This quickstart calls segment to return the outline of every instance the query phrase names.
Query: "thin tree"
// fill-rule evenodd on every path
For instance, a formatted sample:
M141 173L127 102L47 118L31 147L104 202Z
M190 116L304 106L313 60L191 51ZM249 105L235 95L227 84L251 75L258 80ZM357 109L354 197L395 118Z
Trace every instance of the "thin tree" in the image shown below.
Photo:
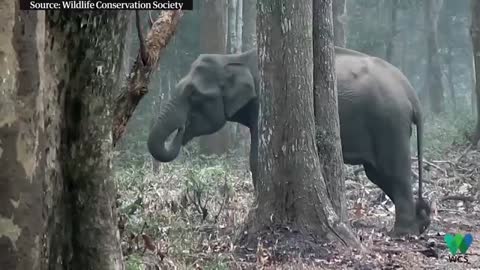
M337 0L333 1L333 8L332 6L333 14L334 39L334 44L337 46L342 47L346 47L346 39L345 22L347 14L346 15L347 9L346 0Z
M397 22L398 4L398 0L392 0L391 2L390 11L391 15L390 20L390 35L388 38L386 50L386 60L391 63L393 63L393 58L395 42L395 37L397 34Z
M242 29L242 51L246 51L250 49L254 48L255 44L256 30L256 0L243 0L242 16L243 20Z
M472 140L473 144L476 145L480 142L480 18L478 18L478 14L480 14L480 1L471 0L471 5L472 18L471 27L471 33L473 49L474 66L475 74L475 83L474 85L475 89L476 103L476 107L477 121L475 129L473 133ZM474 103L474 100L471 101Z
M347 214L345 206L345 188L343 168L343 158L340 137L340 125L339 120L335 66L334 33L331 22L332 14L332 0L313 1L313 26L313 51L314 63L313 67L314 75L314 101L315 111L316 139L320 162L326 183L328 194L334 208L343 221L347 221Z
M268 227L287 226L292 230L297 230L316 239L330 239L339 240L349 244L355 244L356 240L344 223L342 223L329 201L316 147L315 135L314 98L313 92L312 1L308 0L283 2L267 0L258 0L257 9L257 35L260 79L259 100L260 105L259 120L259 145L258 152L259 158L256 206L250 213L247 223L247 240L257 240L253 236ZM331 1L314 1L316 10L326 11L331 8ZM332 38L331 34L327 37Z
M444 95L445 89L442 78L441 66L438 42L438 21L441 9L443 4L443 0L426 0L424 3L425 21L427 45L427 59L426 82L426 87L428 94L428 101L431 111L436 114L444 112L445 108L445 104Z
M227 4L227 0L204 0L201 4L201 37L200 44L202 53L218 53L222 54L227 52L227 21L226 16ZM200 137L199 139L200 149L201 153L209 155L214 154L220 155L227 152L229 145L229 139L230 135L229 128L231 124L227 124L219 131L213 134Z

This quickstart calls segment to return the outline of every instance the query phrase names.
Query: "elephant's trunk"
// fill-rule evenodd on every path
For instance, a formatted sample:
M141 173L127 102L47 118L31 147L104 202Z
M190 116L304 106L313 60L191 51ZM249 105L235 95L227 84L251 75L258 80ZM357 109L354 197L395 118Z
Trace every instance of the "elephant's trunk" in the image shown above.
M169 162L173 160L178 156L180 149L185 128L184 127L186 120L186 111L182 111L181 106L177 106L178 102L173 101L166 104L159 117L152 128L149 135L148 142L148 150L155 159L161 162ZM178 131L173 140L172 143L166 146L166 139L176 130Z

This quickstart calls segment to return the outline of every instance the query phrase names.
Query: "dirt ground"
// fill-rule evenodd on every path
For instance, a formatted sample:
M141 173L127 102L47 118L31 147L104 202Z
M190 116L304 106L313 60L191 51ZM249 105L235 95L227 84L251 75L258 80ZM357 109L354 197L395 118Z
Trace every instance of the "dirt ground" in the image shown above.
M217 217L201 221L202 211L189 206L188 199L179 191L179 176L171 176L160 184L157 179L146 185L149 187L137 192L132 188L119 189L123 201L137 201L141 197L143 210L129 216L123 215L120 223L125 257L130 269L366 269L480 269L480 183L480 151L461 145L454 145L446 154L444 160L426 160L425 165L425 182L424 189L426 197L432 205L432 223L427 231L422 236L403 239L392 239L386 236L386 232L393 226L394 216L394 205L383 194L381 190L369 181L360 167L346 166L348 172L346 183L350 224L366 249L364 252L347 248L334 248L328 243L319 244L322 248L321 254L306 254L301 258L293 258L270 237L270 242L259 241L257 249L245 249L234 245L234 237L240 233L242 223L252 202L252 188L249 176L243 168L233 179L233 188L226 203L218 203L217 209L209 209L210 216ZM473 237L473 241L466 254L468 262L450 262L451 255L444 240L445 234L458 234L470 233ZM412 173L415 177L417 170L415 159L412 159ZM143 224L140 230L131 224ZM165 175L167 168L162 168Z

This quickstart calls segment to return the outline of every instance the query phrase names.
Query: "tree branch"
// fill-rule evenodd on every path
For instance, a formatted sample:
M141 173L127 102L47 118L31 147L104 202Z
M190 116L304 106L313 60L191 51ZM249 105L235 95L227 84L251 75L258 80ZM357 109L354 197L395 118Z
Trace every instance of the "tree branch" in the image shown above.
M127 124L140 100L148 91L148 87L150 80L150 76L157 66L161 54L175 32L178 23L183 15L183 11L178 10L162 12L158 19L153 23L152 27L148 33L144 45L144 50L142 54L142 47L136 60L128 76L126 85L122 87L121 94L116 98L115 103L113 126L113 145L115 146L125 131ZM137 29L139 29L139 17L137 12ZM139 38L141 38L141 34L139 31Z

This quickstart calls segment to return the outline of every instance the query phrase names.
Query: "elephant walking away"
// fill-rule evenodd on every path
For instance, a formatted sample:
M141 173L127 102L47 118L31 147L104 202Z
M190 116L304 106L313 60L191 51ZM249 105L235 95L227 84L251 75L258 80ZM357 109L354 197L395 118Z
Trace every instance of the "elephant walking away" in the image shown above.
M422 145L423 129L422 114L418 97L406 77L395 67L381 59L348 49L335 47L341 142L345 164L363 165L368 178L385 192L395 205L395 223L390 235L422 234L430 224L430 207L422 197ZM192 64L188 74L178 82L174 95L162 109L158 118L150 133L148 140L148 150L154 158L162 162L170 162L176 158L181 148L196 137L213 133L221 129L227 121L237 122L248 127L251 135L250 166L255 186L257 161L258 135L257 123L259 106L258 97L259 74L257 60L257 49L238 54L202 54ZM410 139L412 133L412 124L417 126L417 148L419 156L419 198L414 202L411 180ZM172 142L167 144L166 140L174 131L178 131Z

